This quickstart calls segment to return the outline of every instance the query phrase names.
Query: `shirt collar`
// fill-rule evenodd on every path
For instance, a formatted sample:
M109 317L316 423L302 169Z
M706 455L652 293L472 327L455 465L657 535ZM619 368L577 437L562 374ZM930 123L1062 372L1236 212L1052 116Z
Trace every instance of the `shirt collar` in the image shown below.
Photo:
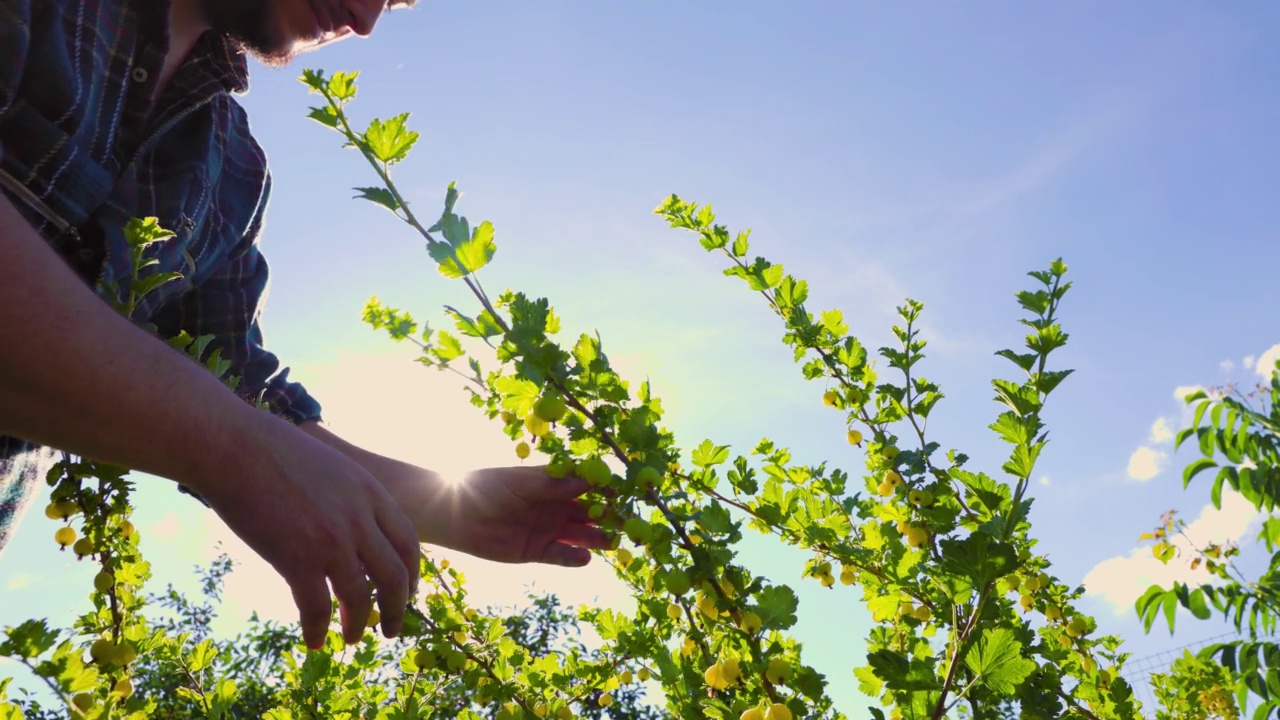
M193 50L193 56L203 59L207 58L210 64L209 69L220 83L230 92L240 94L246 93L249 88L248 63L245 54L238 44L226 36L209 31L204 34Z
M236 42L224 34L206 31L192 49L184 64L195 64L228 92L240 94L246 93L249 88L248 63L245 54ZM147 34L155 33L162 38L163 46L167 48L170 44L169 31L169 17L173 0L148 1L140 3Z

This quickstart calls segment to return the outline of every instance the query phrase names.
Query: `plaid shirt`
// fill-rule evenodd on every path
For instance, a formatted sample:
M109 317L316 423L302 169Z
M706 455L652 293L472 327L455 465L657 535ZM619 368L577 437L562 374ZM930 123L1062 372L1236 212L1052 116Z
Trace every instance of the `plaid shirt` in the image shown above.
M0 0L0 189L87 282L127 289L132 269L121 227L129 217L155 216L178 236L148 249L160 263L142 272L182 272L183 279L169 282L143 300L133 320L153 323L166 338L184 329L194 336L211 334L242 381L241 394L267 402L274 413L296 422L320 417L320 407L264 347L258 320L268 281L268 267L257 246L270 187L265 155L250 133L245 112L231 95L247 91L246 60L225 37L206 32L160 98L152 98L168 47L168 0ZM5 543L55 453L15 438L0 437L0 549ZM0 348L16 339L0 337Z

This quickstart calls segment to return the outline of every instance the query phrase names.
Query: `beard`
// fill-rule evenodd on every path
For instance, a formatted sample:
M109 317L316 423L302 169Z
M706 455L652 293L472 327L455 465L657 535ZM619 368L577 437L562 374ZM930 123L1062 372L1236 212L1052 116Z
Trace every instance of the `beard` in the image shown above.
M280 67L286 65L294 56L292 39L287 37L281 26L275 0L200 0L200 8L211 29L226 36L244 52L268 67Z

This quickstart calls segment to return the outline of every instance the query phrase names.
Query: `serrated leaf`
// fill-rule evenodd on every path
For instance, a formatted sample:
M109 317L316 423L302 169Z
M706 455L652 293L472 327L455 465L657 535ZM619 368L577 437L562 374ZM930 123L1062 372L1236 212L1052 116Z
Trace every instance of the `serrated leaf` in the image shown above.
M1012 545L996 540L987 534L975 533L961 540L945 539L938 542L943 554L941 567L945 572L967 578L976 586L981 587L987 583L1014 572L1018 566L1017 554Z
M883 689L885 682L875 675L874 669L869 666L863 666L854 669L853 673L859 682L858 686L860 691L869 697L875 698L879 696Z
M502 395L501 406L521 417L527 415L540 395L540 389L538 385L525 379L509 376L498 377L494 382L494 387Z
M450 219L457 216L446 216L444 223L445 234L449 242L432 242L428 244L428 253L438 262L440 273L452 279L461 278L482 268L491 260L496 250L496 246L493 241L494 229L491 223L487 221L483 222L466 236L466 220L462 219L455 221ZM466 240L459 240L460 236Z
M354 196L357 199L365 199L380 205L394 212L400 208L400 204L393 194L387 188L367 187L358 187L353 189L361 194Z
M329 79L327 90L333 98L343 104L355 98L357 88L356 83L359 73L355 71L348 72L344 71L338 71Z
M695 466L702 468L706 468L721 464L728 460L730 450L728 446L715 446L710 439L706 439L692 452L692 460Z
M1010 695L1036 668L1035 662L1024 657L1022 653L1022 644L1016 640L1012 632L1006 628L997 627L985 630L974 647L965 658L965 663L992 691L1004 695Z
M784 630L794 625L796 621L796 611L798 607L798 599L794 591L786 585L778 585L764 587L756 596L758 604L757 614L761 617L762 628Z
M458 338L444 330L438 330L436 336L436 343L431 352L438 359L443 363L447 363L465 354L465 353Z
M330 106L311 108L308 117L327 127L334 129L338 128L340 120L336 111Z
M372 121L363 136L363 141L375 158L389 165L404 160L419 137L419 132L408 130L406 124L409 117L409 113L403 113L384 121L376 118Z

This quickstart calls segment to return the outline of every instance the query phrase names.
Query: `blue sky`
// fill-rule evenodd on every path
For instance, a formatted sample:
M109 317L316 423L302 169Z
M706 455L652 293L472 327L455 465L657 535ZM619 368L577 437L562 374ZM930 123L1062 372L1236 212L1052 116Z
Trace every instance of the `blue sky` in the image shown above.
M449 180L459 181L464 215L495 222L499 251L483 282L551 297L571 333L599 328L611 357L637 379L647 375L667 403L669 425L688 448L709 436L743 450L765 435L795 449L798 459L860 469L862 459L843 442L843 426L791 363L774 317L689 236L667 230L649 211L670 193L713 205L731 228L753 227L753 249L812 282L814 309L841 307L853 329L874 347L888 342L893 309L907 295L926 303L927 375L948 394L932 426L938 439L995 471L1003 450L984 427L996 414L987 379L1013 369L991 353L1021 341L1013 293L1027 285L1024 273L1063 256L1075 284L1062 318L1073 339L1056 361L1076 370L1047 411L1052 434L1036 486L1035 533L1065 581L1090 579L1087 607L1139 657L1221 632L1218 624L1189 625L1174 638L1142 635L1126 599L1142 578L1160 573L1135 553L1135 539L1171 507L1196 520L1208 493L1182 493L1177 471L1190 457L1174 455L1156 421L1176 430L1185 421L1175 388L1258 378L1252 364L1280 342L1280 286L1268 279L1280 256L1272 234L1280 222L1280 145L1273 80L1280 66L1271 32L1280 9L1264 3L1217 5L1082 2L1050 7L1015 3L904 5L827 2L791 3L424 3L385 18L371 39L323 49L280 71L257 69L245 104L274 168L275 193L263 246L274 272L265 325L269 346L314 390L337 430L380 451L451 472L511 461L509 443L477 417L459 389L359 323L359 311L371 293L438 323L441 304L465 302L461 289L437 276L419 241L374 207L352 201L350 186L370 184L367 167L331 133L303 118L311 100L295 79L303 67L362 70L357 118L410 111L423 140L397 177L412 199L434 214ZM38 507L0 561L0 625L57 610L51 596L77 608L91 573L56 554ZM868 627L856 593L830 593L805 582L799 633L845 709L860 717L846 650ZM163 577L184 575L226 531L163 481L145 477L141 527L157 540L150 555ZM471 574L499 601L515 601L527 582L585 599L619 601L605 574L506 570L477 564ZM798 556L753 539L755 568L798 583ZM233 596L233 613L286 603L260 595L264 570L249 567ZM1239 535L1249 513L1231 506L1197 526L1208 534Z

